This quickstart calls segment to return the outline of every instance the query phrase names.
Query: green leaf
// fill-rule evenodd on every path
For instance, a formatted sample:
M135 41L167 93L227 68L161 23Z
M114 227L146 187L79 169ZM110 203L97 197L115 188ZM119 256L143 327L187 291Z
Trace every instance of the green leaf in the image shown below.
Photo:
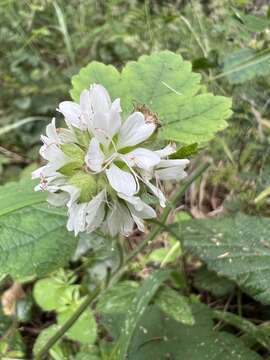
M217 131L221 131L227 127L227 122L225 121L231 114L231 100L228 98L220 96L214 96L211 94L204 94L193 97L179 97L177 101L171 102L164 99L163 103L164 111L167 109L166 116L164 112L164 125L161 132L161 137L167 140L174 140L185 144L196 143L203 143L211 139Z
M200 88L200 74L193 73L191 63L183 60L181 56L169 51L161 51L163 52L154 53L149 56L145 55L140 57L137 62L133 61L127 63L122 72L121 76L123 84L122 87L128 90L127 94L124 99L124 109L130 111L134 102L139 104L148 106L152 111L156 112L160 115L170 112L169 108L163 110L163 103L166 99L167 103L176 101L183 96L192 96L196 94Z
M67 331L66 336L72 340L80 342L82 344L94 344L96 340L97 334L97 327L95 319L93 314L91 310L87 309L79 318L71 328ZM74 304L68 305L68 308L58 314L57 319L58 325L62 325L71 317L81 303ZM83 299L80 300L83 301Z
M158 292L155 298L155 304L159 306L164 312L166 314L175 320L187 325L194 325L194 320L191 309L188 302L187 298L178 293L174 290L168 287L162 287Z
M126 359L128 351L131 340L137 325L139 321L142 317L149 303L162 283L170 277L171 273L170 271L157 270L147 278L137 292L133 299L127 312L123 327L122 332L120 336L119 341L116 347L116 353L119 359Z
M89 346L84 346L81 348L79 353L77 353L74 360L101 360L98 348L95 346L91 345Z
M58 280L54 278L46 278L40 280L36 282L33 291L33 295L36 302L44 311L50 311L55 310L61 306L63 306L62 297L66 290L69 285L62 283Z
M25 179L19 182L12 182L0 187L0 216L19 210L32 205L43 203L46 199L46 194L41 192L34 192L35 182L31 181ZM1 234L0 237L1 240Z
M234 217L223 217L210 220L192 220L181 223L181 231L184 238L184 243L186 248L206 262L209 269L215 271L218 275L226 277L236 282L243 290L256 299L266 304L270 304L270 242L269 238L270 226L269 218L250 216L239 214Z
M37 355L39 352L45 345L55 334L59 329L59 326L55 325L53 325L48 327L40 333L34 345L33 350L33 355ZM61 351L60 342L62 342L58 340L54 346L50 349L50 355L54 358L53 356L56 354L59 356L63 356L62 349Z
M79 101L79 98L82 91L86 89L89 89L90 85L95 83L103 85L108 91L112 99L114 99L119 96L119 90L120 74L115 67L109 65L105 65L101 63L94 61L89 64L85 67L81 69L78 75L73 76L72 81L72 85L73 87L70 93L72 97L75 101Z
M71 257L75 249L77 241L73 234L66 230L66 223L67 219L65 213L55 208L50 208L45 202L45 194L33 191L34 182L24 181L17 183L13 183L0 187L0 244L1 248L0 259L0 276L8 274L17 279L22 279L26 277L41 276L53 271L65 265Z
M205 360L258 360L262 359L259 355L245 347L243 343L236 337L226 332L218 332L213 330L214 324L212 320L212 315L205 305L201 304L193 304L192 309L196 323L192 326L182 324L172 319L167 317L155 306L149 306L138 325L134 334L133 339L128 356L128 360L170 359Z
M224 61L223 74L218 75L217 77L227 76L228 79L231 84L240 84L250 80L258 76L264 76L269 74L270 70L270 55L269 51L263 53L259 53L255 50L250 48L243 48L232 53L225 57Z
M207 291L211 293L215 296L218 297L222 297L227 295L233 292L235 288L235 286L233 282L223 277L218 276L215 272L210 271L205 267L203 267L197 271L196 272L194 278L194 284L196 288L202 291Z
M103 314L106 313L123 313L127 312L133 299L137 292L139 286L137 282L131 281L124 281L117 284L110 289L102 296L98 302L96 309L99 312Z
M223 130L227 125L226 120L231 114L231 100L220 96L216 97L210 94L196 95L201 88L199 74L193 73L191 63L183 60L181 56L169 51L163 51L140 57L137 62L128 62L120 75L115 68L95 62L90 63L87 67L83 68L78 75L74 76L72 80L73 88L71 92L74 100L78 101L79 95L82 90L89 87L93 82L97 82L105 86L109 92L112 99L120 97L125 116L132 111L134 107L144 105L159 118L162 126L160 132L161 139L172 140L188 144L197 142L202 143L211 139L217 131Z

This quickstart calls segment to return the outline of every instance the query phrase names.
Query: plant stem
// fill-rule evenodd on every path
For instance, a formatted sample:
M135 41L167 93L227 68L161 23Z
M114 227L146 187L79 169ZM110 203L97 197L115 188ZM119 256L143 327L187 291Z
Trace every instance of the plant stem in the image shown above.
M270 340L267 334L263 333L260 328L259 328L251 322L235 314L229 312L223 311L214 310L213 313L215 319L221 320L241 330L253 338L260 344L267 349L269 349L270 347Z
M153 229L147 237L139 244L137 248L130 253L122 262L122 266L117 269L113 274L112 272L110 279L106 281L102 288L97 288L93 293L89 294L86 298L73 314L54 335L48 341L44 346L33 359L37 360L41 360L48 352L53 346L72 326L87 308L90 305L118 280L126 269L126 267L130 261L136 257L139 252L144 249L147 245L153 241L155 237L159 234L162 229L166 227L165 223L168 217L171 210L175 205L179 198L181 198L185 192L194 181L201 176L204 171L210 166L209 161L196 169L187 179L173 197L171 203L165 208L160 221Z
M63 325L48 341L45 345L38 353L34 358L36 360L42 359L53 346L70 328L82 314L97 296L100 292L100 288L97 288L94 292L87 296L85 299L72 315Z

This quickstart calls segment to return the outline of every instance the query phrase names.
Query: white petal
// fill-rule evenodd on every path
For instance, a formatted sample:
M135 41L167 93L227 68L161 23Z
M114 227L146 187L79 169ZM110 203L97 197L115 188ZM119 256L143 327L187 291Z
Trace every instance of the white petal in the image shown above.
M40 150L40 155L45 159L49 161L49 165L56 171L57 170L69 162L70 162L70 158L66 156L58 146L54 144L49 144L51 145L43 145Z
M97 139L96 138L92 138L90 142L88 151L85 157L85 161L88 167L92 170L96 172L100 172L102 168L102 166L104 159L104 155L100 148L100 145Z
M166 168L174 166L178 166L182 168L183 169L188 165L190 161L187 159L173 159L171 160L161 160L159 164L158 163L158 168Z
M154 124L146 123L145 119L143 114L139 112L135 112L128 117L121 127L119 135L118 148L122 148L136 145L144 141L150 137L156 128Z
M91 101L90 91L88 90L83 90L80 96L80 105L81 113L83 120L84 124L89 128L91 128L92 124L93 112Z
M165 147L165 148L155 151L156 154L162 158L166 157L176 152L176 147L173 145L170 144Z
M154 218L157 216L155 210L153 209L148 205L142 201L141 202L142 207L139 212L133 205L129 204L128 203L128 207L131 213L132 217L135 222L137 226L140 231L144 232L145 228L144 229L144 224L143 219L147 219Z
M106 174L109 182L113 189L116 191L130 196L135 194L139 190L137 184L136 180L132 174L126 171L121 170L120 168L113 164L112 164L109 169L106 169Z
M121 106L120 103L120 99L118 98L114 100L111 106L111 110L113 111L120 112L118 113L122 112Z
M125 236L129 236L133 229L134 223L134 222L130 214L128 209L124 206L118 203L115 203L112 210L111 209L106 220L108 228L110 235L114 237L115 236L119 233L120 233Z
M42 175L43 170L46 168L46 165L43 166L33 171L31 175L32 175L32 179L37 179L41 177Z
M67 224L67 229L70 231L74 231L75 235L76 237L80 231L81 232L85 231L86 225L86 213L87 203L77 204L78 203L73 203L68 212L69 216Z
M155 177L159 180L164 180L162 181L170 180L174 180L178 181L185 178L187 175L187 174L183 169L183 168L175 166L171 166L173 167L162 168L164 169L159 169L155 171Z
M161 207L165 207L166 205L166 199L164 195L160 189L159 189L151 183L150 182L149 180L145 179L143 179L145 184L149 187L150 190L159 200Z
M105 208L104 204L106 192L103 190L97 195L88 203L87 208L87 214L86 218L87 226L87 232L91 232L95 230L100 226L103 221L105 214Z
M47 201L48 201L50 205L57 207L65 206L69 199L69 195L68 194L64 192L59 192L61 193L49 193L48 196Z
M93 121L93 126L92 130L95 136L102 144L106 145L111 142L112 139L115 134L119 129L121 125L121 119L119 113L110 111L111 112L98 112L94 114Z
M82 115L80 105L74 102L68 101L64 101L59 104L59 111L64 115L67 125L69 126L71 125L82 130L85 130L85 124L83 124L81 116Z
M94 113L99 112L109 112L109 111L111 107L111 100L109 95L107 91L103 86L98 84L91 85L90 92L91 106Z
M46 130L47 140L53 143L53 142L57 144L58 142L59 144L59 139L55 125L55 119L54 117L49 125L47 125Z
M76 142L76 137L74 133L71 129L59 128L58 131L58 137L60 141L60 143L72 143Z
M128 205L128 206L130 210L132 215L136 215L136 216L141 218L144 219L148 219L155 218L157 215L155 211L152 207L147 204L143 202L142 201L143 205L142 209L138 211L136 208L131 205Z
M71 208L74 203L76 202L80 195L80 189L72 185L66 185L61 187L61 190L67 192L69 195L69 201L67 203L67 207Z
M139 211L143 209L144 205L144 202L139 198L141 197L135 196L128 196L122 193L117 193L118 197L119 197L132 205L133 205L135 209Z
M149 170L160 162L160 157L153 151L143 148L138 148L124 155L128 162L130 167L136 166L145 170Z

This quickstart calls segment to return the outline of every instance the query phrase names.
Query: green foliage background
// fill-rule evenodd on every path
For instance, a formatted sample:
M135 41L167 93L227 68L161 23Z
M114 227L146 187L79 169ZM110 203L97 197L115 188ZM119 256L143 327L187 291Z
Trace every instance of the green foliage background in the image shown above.
M0 315L0 354L8 359L18 358L27 359L38 352L82 302L86 294L105 278L108 269L117 269L121 261L118 245L95 234L91 239L82 235L75 254L76 241L65 229L65 219L61 211L48 211L42 204L45 196L32 193L32 185L28 181L31 171L38 166L39 137L52 116L60 117L55 110L60 101L78 97L80 90L92 75L87 67L71 80L88 63L94 61L110 65L106 79L114 92L119 74L128 62L121 76L125 79L123 89L132 83L132 79L142 76L140 67L151 52L168 50L180 55L192 63L193 80L180 90L188 101L185 111L192 120L193 128L180 121L175 128L161 132L164 139L173 139L190 146L191 154L197 150L196 142L207 142L218 129L225 129L225 123L217 124L217 117L207 113L209 131L200 138L200 122L195 129L196 112L200 99L213 101L208 92L224 97L232 97L234 114L229 120L229 127L217 135L205 148L200 143L198 155L193 154L193 169L206 158L212 162L211 168L190 188L181 204L195 219L181 212L174 215L175 225L167 228L168 234L159 236L153 252L144 254L128 268L127 277L98 301L95 311L96 319L90 310L67 332L65 340L56 344L50 351L49 359L59 360L68 359L118 360L126 357L137 360L155 358L166 359L168 355L188 359L270 359L269 314L269 249L268 228L270 209L268 200L270 181L270 12L268 1L230 0L178 1L132 0L69 0L0 0L0 70L0 184L21 180L19 186L11 183L1 187L0 194L0 277L8 273L15 279L25 282L26 297L18 303L15 318ZM143 100L166 120L166 109L159 108L159 101L153 104L150 99L144 99L143 84L128 90L139 102ZM71 268L41 280L37 279L65 264L73 256ZM3 292L11 285L11 278L5 278L1 285ZM52 254L48 263L42 263L44 252ZM204 84L195 98L199 76ZM181 112L175 104L175 120L181 119ZM21 240L14 244L9 241L15 233ZM226 215L212 220L202 218L215 216L221 212ZM124 105L127 112L132 102L129 98ZM156 267L168 267L169 271L155 271ZM25 331L18 332L19 324L26 324ZM31 260L25 265L24 259L30 252ZM143 76L147 84L150 69ZM181 80L181 73L174 80L177 85ZM191 66L183 62L187 74ZM158 66L161 59L157 56L154 66ZM23 208L25 203L32 204L28 209ZM168 107L176 101L168 99ZM145 274L153 271L147 279ZM168 194L173 190L168 186Z

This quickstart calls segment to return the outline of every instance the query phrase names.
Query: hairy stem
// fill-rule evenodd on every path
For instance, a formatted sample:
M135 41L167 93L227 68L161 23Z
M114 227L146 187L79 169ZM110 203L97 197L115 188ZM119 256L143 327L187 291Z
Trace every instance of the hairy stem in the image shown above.
M44 358L44 357L53 346L72 326L76 321L89 306L109 288L118 281L121 277L130 261L136 257L147 245L153 241L155 237L159 234L162 229L166 227L165 223L168 217L170 212L175 206L179 198L183 196L185 192L194 181L201 176L204 171L210 166L209 161L199 167L190 175L179 189L175 194L169 204L164 210L160 220L145 239L139 244L137 248L128 254L125 259L122 259L122 266L117 268L115 272L111 274L110 278L106 281L102 288L98 288L92 293L88 295L82 303L76 310L73 314L54 335L48 341L35 357L34 360L40 360Z
M213 312L214 318L225 322L241 330L253 338L260 344L267 349L269 349L270 347L270 340L268 336L268 334L263 333L263 331L258 327L248 320L245 319L235 314L224 311L222 311L214 310Z

